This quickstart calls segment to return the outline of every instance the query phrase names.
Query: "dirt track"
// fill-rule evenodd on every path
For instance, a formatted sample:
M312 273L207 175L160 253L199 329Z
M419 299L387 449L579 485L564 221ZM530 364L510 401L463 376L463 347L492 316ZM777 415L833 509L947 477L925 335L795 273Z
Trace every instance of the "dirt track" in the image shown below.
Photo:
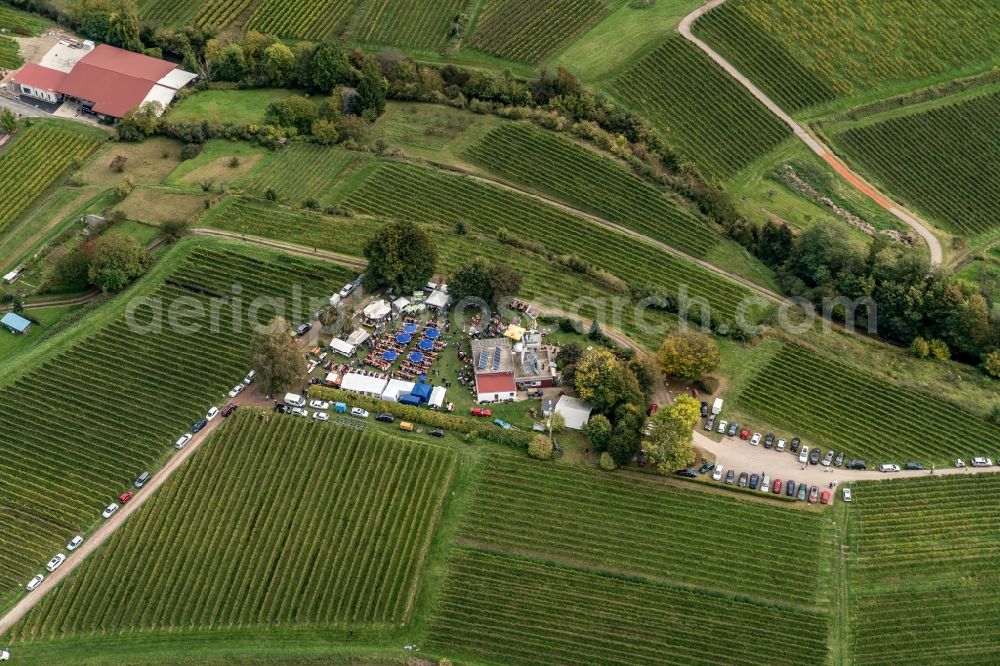
M697 19L725 2L727 0L712 0L682 19L678 29L681 35L698 47L735 79L775 115L791 128L794 134L808 146L811 150L825 161L853 187L903 222L921 237L928 245L932 264L939 265L943 262L943 249L940 242L928 226L881 194L873 186L842 162L823 145L805 128L784 111L751 81L707 44L692 33L691 28Z

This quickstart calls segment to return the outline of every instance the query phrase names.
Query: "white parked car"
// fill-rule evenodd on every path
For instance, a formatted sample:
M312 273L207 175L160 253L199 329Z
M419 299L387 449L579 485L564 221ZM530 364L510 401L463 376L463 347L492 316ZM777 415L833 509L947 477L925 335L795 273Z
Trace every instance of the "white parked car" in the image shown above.
M344 286L338 293L341 298L345 298L350 295L353 291L356 286L352 283L351 283Z
M175 449L180 450L191 440L193 436L191 433L186 433L175 442Z
M330 402L319 400L310 400L309 406L315 409L322 410L328 410L330 406Z
M956 459L955 464L955 468L965 468L966 466L965 462L961 459Z
M713 480L718 481L722 479L724 471L724 467L720 465L715 468L713 472L712 477Z
M46 564L46 568L49 572L53 572L60 567L66 558L65 554L60 553L55 556Z
M329 421L329 416L327 412L318 411L313 414L313 419L320 421Z
M26 586L27 591L32 591L40 585L44 579L43 575L39 574L32 578Z
M229 398L234 398L241 393L245 389L245 385L241 383L235 386L228 394Z
M212 406L206 414L205 419L210 422L219 415L219 408Z
M842 493L844 502L852 502L852 494L850 488L844 487Z
M78 535L73 538L67 545L67 550L72 551L79 547L84 541L83 537Z
M775 449L779 452L784 452L786 444L786 440L784 439L779 439Z
M973 458L971 463L973 467L989 467L993 464L991 458L978 457Z
M755 446L759 445L759 444L761 440L762 436L760 433L754 432L750 440L750 443Z
M4 661L8 661L10 657L10 655L9 651L5 650L0 650L0 662Z
M721 434L725 433L728 427L728 422L724 420L721 420L717 428L717 433Z
M251 384L255 378L255 370L250 370L243 380L243 384L247 385Z
M102 513L103 518L107 519L116 513L120 506L116 503L111 503Z
M770 493L770 479L769 475L764 474L762 479L760 487L760 491L763 493Z
M808 446L802 446L800 449L798 460L799 463L804 465L808 462L809 450Z
M895 464L881 464L880 467L880 471L886 473L900 472L900 467Z
M305 417L309 417L309 412L301 407L296 407L291 410L291 414L300 416Z
M356 407L351 409L351 415L356 417L365 419L369 417L369 412L361 408Z

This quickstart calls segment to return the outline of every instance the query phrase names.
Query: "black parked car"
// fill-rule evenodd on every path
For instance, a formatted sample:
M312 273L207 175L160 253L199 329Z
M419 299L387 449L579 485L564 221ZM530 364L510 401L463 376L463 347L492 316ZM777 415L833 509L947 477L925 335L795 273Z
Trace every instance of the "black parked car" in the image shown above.
M735 478L735 473L731 468L727 473L725 479L725 483L729 485L733 485Z
M295 332L298 337L302 337L310 331L312 327L312 323L303 323L296 328Z
M795 482L790 480L787 484L786 489L786 496L791 497L795 497L796 491L796 486Z
M839 468L843 464L845 456L845 452L839 452L834 461L834 465Z
M197 433L207 425L208 421L205 419L201 419L192 426L191 431L193 433Z
M809 460L810 464L815 465L819 463L821 456L822 452L819 447L816 447L811 450Z
M675 472L676 475L687 478L697 478L697 472L693 470L689 469L680 469Z
M740 474L738 484L739 487L744 488L747 486L748 480L748 473L744 472Z
M439 429L433 429L429 430L429 435L436 437L442 437L445 435L445 431L442 429L437 428Z
M865 461L861 460L849 460L846 465L847 469L858 470L866 470L866 465Z
M923 465L917 462L912 461L905 463L904 470L915 471L919 471L925 469Z
M758 486L759 480L759 475L755 473L751 475L749 483L749 488L752 490L756 490Z
M378 413L375 418L377 421L389 423L394 423L394 415L387 413Z
M710 432L714 429L715 423L715 416L713 415L708 418L704 427L704 431L710 431Z
M702 401L700 407L700 413L702 418L705 418L709 416L709 407L708 402Z
M275 409L278 413L282 413L283 414L287 412L288 408L284 403L275 403Z
M775 435L772 433L768 433L765 437L764 444L765 448L771 449L775 439Z
M734 422L729 427L726 433L727 437L732 437L736 436L736 435L739 430L739 424Z
M801 443L801 439L796 437L791 440L790 447L792 453L797 453Z

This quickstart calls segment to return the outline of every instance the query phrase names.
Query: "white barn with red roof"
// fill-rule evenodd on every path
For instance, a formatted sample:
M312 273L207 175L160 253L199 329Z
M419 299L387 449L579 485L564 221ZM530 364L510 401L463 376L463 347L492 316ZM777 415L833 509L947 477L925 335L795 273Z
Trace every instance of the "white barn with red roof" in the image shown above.
M106 45L99 45L88 52L66 71L35 64L28 64L12 76L12 80L20 87L20 94L51 103L57 103L65 99L76 100L83 110L108 118L121 118L130 110L146 102L157 101L164 109L173 100L179 90L195 79L197 75L180 69L175 63Z

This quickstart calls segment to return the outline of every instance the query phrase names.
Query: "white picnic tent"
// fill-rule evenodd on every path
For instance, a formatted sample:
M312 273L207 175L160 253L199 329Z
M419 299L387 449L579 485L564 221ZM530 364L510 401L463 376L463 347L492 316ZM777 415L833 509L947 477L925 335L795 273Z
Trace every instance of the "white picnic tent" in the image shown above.
M431 396L428 403L431 408L439 409L444 405L447 389L442 386L435 386L432 390Z
M381 398L386 401L397 402L400 396L411 393L416 383L398 379L391 379L382 391Z
M380 398L388 382L387 380L373 376L356 373L349 373L344 375L341 385L341 389L347 391L361 394L373 397Z
M555 407L555 412L563 416L565 420L565 427L574 430L582 430L589 420L592 411L592 407L590 403L575 397L565 395L561 396Z
M356 347L348 342L335 337L331 342L330 346L333 350L335 352L348 357L353 356L356 352Z
M378 321L384 319L390 315L391 311L390 306L385 300L379 299L367 305L364 309L364 314L367 319Z

